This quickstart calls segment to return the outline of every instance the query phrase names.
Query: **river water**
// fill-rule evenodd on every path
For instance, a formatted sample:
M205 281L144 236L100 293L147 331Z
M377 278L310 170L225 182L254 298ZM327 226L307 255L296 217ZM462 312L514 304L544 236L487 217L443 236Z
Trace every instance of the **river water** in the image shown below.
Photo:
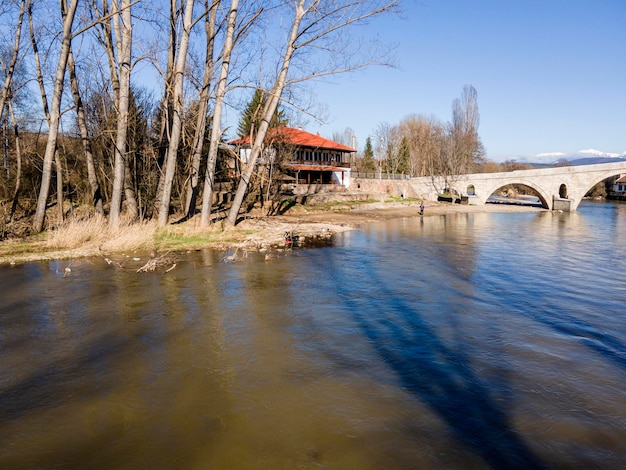
M626 204L583 202L576 213L474 213L399 219L336 235L328 246L287 250L271 254L253 253L226 263L223 254L209 250L180 255L175 270L141 273L107 264L103 259L92 259L68 260L0 267L0 468L318 469L541 468L624 468L626 452Z

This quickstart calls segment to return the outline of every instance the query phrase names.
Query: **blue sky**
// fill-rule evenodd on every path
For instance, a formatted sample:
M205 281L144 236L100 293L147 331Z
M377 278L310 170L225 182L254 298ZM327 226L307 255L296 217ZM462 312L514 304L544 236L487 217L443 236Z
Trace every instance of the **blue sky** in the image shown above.
M316 96L327 105L329 123L321 125L310 121L306 129L328 137L349 127L355 131L359 150L382 122L394 125L410 114L433 115L445 122L450 121L452 101L461 95L464 84L471 84L477 91L481 118L479 130L488 158L499 162L509 158L536 160L535 155L555 152L572 153L588 149L620 154L626 151L626 0L423 0L406 3L404 18L388 17L376 21L367 27L384 41L396 44L395 69L377 67L333 78L315 85Z

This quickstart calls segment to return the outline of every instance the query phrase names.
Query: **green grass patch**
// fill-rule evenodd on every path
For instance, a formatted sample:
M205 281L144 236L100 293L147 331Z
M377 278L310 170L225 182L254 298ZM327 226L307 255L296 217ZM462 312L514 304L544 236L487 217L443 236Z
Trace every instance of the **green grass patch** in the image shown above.
M381 200L373 198L369 198L365 200L355 200L333 201L326 202L318 204L313 204L309 206L305 206L305 211L307 208L311 208L311 210L323 211L324 210L332 211L341 210L349 210L355 207L360 205L367 204L379 203Z
M154 238L155 247L160 251L167 250L181 250L198 249L218 245L244 241L248 236L257 232L256 230L230 230L222 231L216 230L195 232L187 230L176 231L169 227L165 229L157 231Z
M44 249L43 243L39 235L37 240L35 237L30 237L24 240L14 241L3 241L0 245L0 258L8 257L14 255L21 255Z
M390 196L383 201L386 202L420 202L423 201L419 198L403 198L399 196Z

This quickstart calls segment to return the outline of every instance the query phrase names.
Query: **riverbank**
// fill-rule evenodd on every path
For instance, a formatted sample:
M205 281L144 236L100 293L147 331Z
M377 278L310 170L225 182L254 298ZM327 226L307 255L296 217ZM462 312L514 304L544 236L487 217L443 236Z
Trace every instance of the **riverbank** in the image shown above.
M419 217L419 202L372 202L341 207L334 209L302 206L296 211L291 211L284 215L264 218L252 218L243 221L237 226L241 229L256 229L259 233L252 234L238 246L242 248L254 246L262 246L270 240L277 244L284 241L284 232L293 232L301 236L308 237L322 236L358 228L369 223L406 217ZM518 205L492 204L481 206L465 205L437 202L426 202L423 217L437 216L455 213L516 212L532 212L545 210L537 207Z
M329 238L335 233L356 229L368 223L405 217L419 217L419 201L394 201L315 206L295 206L282 215L264 216L253 211L233 228L223 230L218 222L207 229L200 228L194 220L160 229L153 223L130 224L112 233L104 220L91 219L87 221L71 222L58 228L36 236L18 240L8 240L0 243L0 265L57 259L70 259L99 256L118 264L129 257L139 263L164 257L163 266L171 264L169 253L205 249L213 249L226 252L266 251L285 248L285 232L291 232L300 237L300 241ZM517 205L491 204L483 206L474 206L435 202L427 202L424 217L455 213L484 212L518 212L541 211L541 208Z

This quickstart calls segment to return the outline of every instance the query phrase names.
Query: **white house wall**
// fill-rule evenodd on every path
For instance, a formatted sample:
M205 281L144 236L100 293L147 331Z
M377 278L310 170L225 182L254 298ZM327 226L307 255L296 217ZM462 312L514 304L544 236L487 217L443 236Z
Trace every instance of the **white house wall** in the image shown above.
M240 157L241 161L247 164L249 161L251 153L251 149L249 148L241 148L240 151Z
M342 185L347 188L351 187L350 186L350 169L346 169L345 171L333 171L332 174L332 178L333 182L337 184Z

